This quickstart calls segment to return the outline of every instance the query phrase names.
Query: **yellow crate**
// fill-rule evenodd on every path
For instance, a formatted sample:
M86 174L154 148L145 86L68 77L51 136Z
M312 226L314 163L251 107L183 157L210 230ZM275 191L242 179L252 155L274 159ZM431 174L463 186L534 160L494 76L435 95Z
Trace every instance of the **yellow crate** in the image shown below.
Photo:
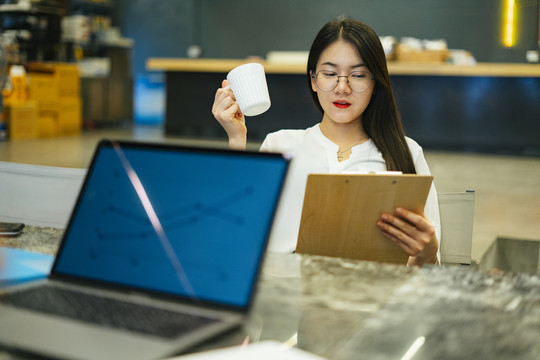
M58 127L58 119L57 114L47 112L45 113L40 113L38 116L38 133L39 137L54 137L59 135Z
M29 81L29 95L30 99L42 102L46 102L55 101L60 98L69 98L80 97L80 76L77 64L69 63L57 63L35 62L29 64L29 71L28 75Z
M54 75L58 82L58 95L60 98L69 97L80 97L80 78L78 66L76 64L64 63L59 63L54 66Z
M59 135L73 135L81 133L82 123L82 103L80 98L62 98L59 102L58 123Z
M39 134L37 116L38 109L36 101L26 101L24 102L16 102L6 106L7 124L10 139L15 139L36 138Z
M59 135L58 125L58 121L59 107L58 102L50 102L44 107L42 103L38 103L38 131L40 137L53 137Z
M40 73L29 73L29 99L37 101L41 104L45 104L58 101L59 97L58 79L54 75L50 74Z

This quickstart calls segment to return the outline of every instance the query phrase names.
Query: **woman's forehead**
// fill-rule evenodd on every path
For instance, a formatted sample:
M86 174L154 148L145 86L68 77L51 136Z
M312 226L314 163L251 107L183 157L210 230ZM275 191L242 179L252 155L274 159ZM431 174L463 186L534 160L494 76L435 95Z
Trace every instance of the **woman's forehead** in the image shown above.
M323 66L332 68L343 69L362 69L366 66L356 47L348 41L338 40L328 46L321 54L317 63L317 67Z

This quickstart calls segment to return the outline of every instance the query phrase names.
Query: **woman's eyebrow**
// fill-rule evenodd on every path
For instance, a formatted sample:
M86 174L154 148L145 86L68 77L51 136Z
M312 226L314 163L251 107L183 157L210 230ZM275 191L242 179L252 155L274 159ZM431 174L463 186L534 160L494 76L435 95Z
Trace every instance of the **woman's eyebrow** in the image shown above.
M368 66L363 63L358 64L351 67L353 68L366 67Z
M338 65L334 63L328 61L321 64L321 66L324 65L326 65L334 67L338 67ZM363 63L359 63L361 64L357 64L350 67L352 68L366 67L367 66Z
M321 64L321 66L323 65L334 66L332 67L337 67L337 65L331 62L325 62Z

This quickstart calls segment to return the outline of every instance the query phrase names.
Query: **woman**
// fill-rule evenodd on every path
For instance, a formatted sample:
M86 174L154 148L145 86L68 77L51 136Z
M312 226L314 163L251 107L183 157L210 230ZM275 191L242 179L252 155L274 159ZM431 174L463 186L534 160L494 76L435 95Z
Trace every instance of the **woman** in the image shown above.
M283 130L267 135L260 150L293 154L293 160L272 234L269 251L290 251L295 250L307 173L371 172L376 171L399 171L406 173L430 174L420 145L405 136L391 87L383 48L376 33L363 23L347 18L340 18L326 24L317 35L311 47L307 67L307 79L315 103L323 115L322 121L313 127L303 130ZM377 224L383 234L409 255L408 265L434 264L438 262L439 213L435 189L432 185L424 215L397 208L394 214L383 214ZM228 84L225 79L221 89L217 90L212 112L228 134L230 147L245 149L247 132L245 120L230 89L224 89Z

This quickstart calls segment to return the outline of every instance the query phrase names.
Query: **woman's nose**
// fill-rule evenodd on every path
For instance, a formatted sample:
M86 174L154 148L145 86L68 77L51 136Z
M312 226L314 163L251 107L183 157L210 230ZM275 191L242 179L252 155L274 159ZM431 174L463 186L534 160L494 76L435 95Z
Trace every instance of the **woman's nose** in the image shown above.
M337 85L335 89L337 92L342 93L344 92L347 93L352 91L348 83L348 77L346 76L339 76Z

